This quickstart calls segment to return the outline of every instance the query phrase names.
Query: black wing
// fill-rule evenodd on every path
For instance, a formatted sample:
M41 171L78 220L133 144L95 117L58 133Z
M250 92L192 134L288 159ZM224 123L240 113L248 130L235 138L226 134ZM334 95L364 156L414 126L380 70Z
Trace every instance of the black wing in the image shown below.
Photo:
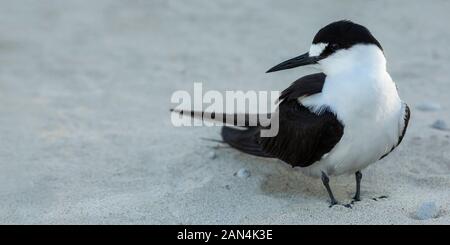
M312 112L297 101L298 97L306 96L321 92L325 80L325 76L322 72L301 78L293 83L289 88L282 92L280 99L283 100L278 108L279 120L279 131L277 135L273 137L260 137L260 133L261 127L249 127L245 130L228 127L223 127L222 132L223 139L233 147L246 153L258 156L277 158L282 160L294 166L306 167L317 161L325 154L329 152L342 137L344 128L343 126L332 112L325 110L319 115Z
M321 92L325 81L326 75L323 73L316 73L314 74L308 75L301 78L292 83L289 87L282 92L279 99L282 100L295 100L300 97L307 96Z

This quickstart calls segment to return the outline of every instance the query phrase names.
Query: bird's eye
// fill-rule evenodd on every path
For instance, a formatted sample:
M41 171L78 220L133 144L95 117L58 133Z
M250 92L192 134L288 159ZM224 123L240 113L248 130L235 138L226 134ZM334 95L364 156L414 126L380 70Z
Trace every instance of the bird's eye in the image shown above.
M332 50L336 50L339 49L339 44L334 43L330 45L330 49Z

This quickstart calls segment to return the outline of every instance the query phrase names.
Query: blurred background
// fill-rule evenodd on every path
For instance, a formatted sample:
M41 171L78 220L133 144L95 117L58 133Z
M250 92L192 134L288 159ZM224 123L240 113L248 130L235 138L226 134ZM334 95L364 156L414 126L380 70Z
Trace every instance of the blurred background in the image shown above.
M428 221L432 223L449 223L448 208L450 166L448 153L449 139L446 122L449 122L450 60L449 1L366 1L346 0L342 1L196 0L95 0L39 0L0 0L0 223L150 223L154 224L213 223L414 223L411 214L420 202L430 198L437 200L441 218ZM177 90L193 91L193 82L203 82L204 89L227 90L282 90L298 78L314 71L310 69L295 69L279 73L265 74L266 70L279 62L307 51L317 30L329 23L341 19L348 19L368 27L383 46L388 63L388 70L397 84L400 95L413 109L411 123L402 146L389 158L367 171L365 187L369 195L384 191L397 197L379 210L330 213L325 202L326 196L319 183L308 187L308 178L289 171L285 166L273 161L262 163L259 159L246 156L229 149L214 148L214 143L202 141L200 137L219 138L219 128L173 128L170 122L171 94ZM310 193L320 192L312 197L327 210L308 216L300 211L317 205L307 199ZM353 190L353 178L338 181L338 196L348 197L346 191ZM251 171L251 177L243 179L232 175L242 167ZM414 189L422 191L424 200L409 202L418 196ZM431 126L439 120L437 128Z

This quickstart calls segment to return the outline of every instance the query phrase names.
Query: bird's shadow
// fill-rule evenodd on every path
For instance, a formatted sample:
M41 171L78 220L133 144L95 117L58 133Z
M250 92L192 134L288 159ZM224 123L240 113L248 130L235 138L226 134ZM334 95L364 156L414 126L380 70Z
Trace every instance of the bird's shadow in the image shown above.
M260 187L262 194L276 198L285 200L300 199L298 200L304 199L322 201L325 203L329 202L329 196L320 178L316 178L310 177L304 174L297 168L293 168L289 165L278 160L272 159L261 159L258 157L249 156L244 154L239 154L235 156L241 161L247 162L251 165L255 165L250 169L258 169L262 163L269 167L264 171L256 171L256 174L262 176ZM353 178L349 178L345 180L340 177L330 179L334 195L336 198L350 202L354 194L353 191Z
M304 175L300 172L288 167L281 168L280 166L277 171L264 175L263 180L260 187L264 194L278 198L285 199L289 199L297 197L307 197L309 198L313 197L318 199L326 197L326 191L321 189L323 188L321 181Z
M263 194L277 198L284 199L314 199L323 201L324 203L330 200L329 199L328 195L320 179L310 177L305 175L299 171L292 168L291 167L279 166L276 170L268 174L265 174L261 183L260 187ZM333 192L336 197L342 200L351 199L353 193L348 191L350 182L340 180L338 181L333 181Z

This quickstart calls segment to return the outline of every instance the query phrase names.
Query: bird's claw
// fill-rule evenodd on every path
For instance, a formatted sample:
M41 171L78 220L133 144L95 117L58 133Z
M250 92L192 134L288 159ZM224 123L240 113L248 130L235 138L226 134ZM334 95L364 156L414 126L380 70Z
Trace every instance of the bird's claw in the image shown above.
M372 198L372 200L377 201L380 199L385 199L389 197L387 196L383 195L381 196Z
M352 209L352 208L351 204L341 204L336 201L332 201L330 205L329 204L329 208L331 208L338 205L341 206Z
M333 198L330 202L329 208L330 208L338 204L340 204Z
M346 204L342 206L344 206L344 207L352 209L352 205L351 207L352 204Z

